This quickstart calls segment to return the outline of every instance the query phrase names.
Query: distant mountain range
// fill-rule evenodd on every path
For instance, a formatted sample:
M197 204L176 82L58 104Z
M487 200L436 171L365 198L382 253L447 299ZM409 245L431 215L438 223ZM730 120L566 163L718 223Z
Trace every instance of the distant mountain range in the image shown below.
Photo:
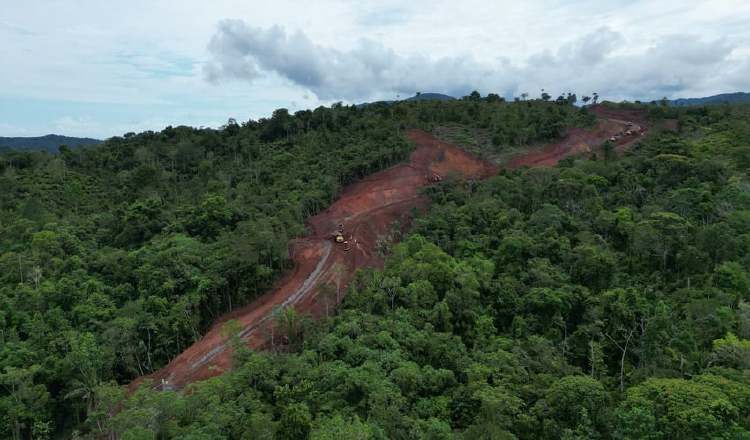
M675 106L708 105L713 105L727 103L750 103L750 93L740 92L734 93L727 93L715 95L707 97L697 98L687 98L670 100L668 104Z
M91 138L85 138L71 137L51 134L46 136L34 137L0 137L0 151L5 150L37 150L46 151L52 153L57 153L60 146L65 145L72 148L89 145L95 145L103 141Z

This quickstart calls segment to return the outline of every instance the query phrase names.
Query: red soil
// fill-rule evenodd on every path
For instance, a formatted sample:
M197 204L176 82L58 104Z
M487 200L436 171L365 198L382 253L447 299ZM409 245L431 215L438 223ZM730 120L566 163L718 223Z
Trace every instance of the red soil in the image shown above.
M293 307L297 312L320 316L326 308L326 299L318 295L320 286L329 283L342 293L358 268L381 266L383 262L377 251L378 242L389 234L396 221L407 224L414 210L426 207L427 201L420 193L420 189L433 183L432 176L456 174L465 178L481 179L496 174L497 168L422 131L412 130L407 135L416 147L409 161L374 174L349 186L329 208L308 220L309 236L290 241L290 254L295 264L294 270L281 279L273 290L242 308L221 317L204 336L175 358L165 368L131 383L131 391L145 379L153 379L157 388L180 389L193 382L221 374L231 366L231 350L222 331L225 322L233 318L239 325L241 338L249 347L259 349L268 346L274 333L273 313L280 307ZM571 129L561 141L537 151L532 151L512 160L509 167L553 165L563 157L596 147L624 127L625 121L595 109L604 117L593 130ZM344 251L344 245L335 243L331 237L341 223L351 251ZM614 115L643 124L642 118L619 112ZM274 342L279 343L278 331ZM620 145L629 145L634 139Z
M203 337L170 362L166 367L148 376L160 388L180 389L192 382L221 374L230 367L231 350L222 331L225 322L233 318L241 327L240 337L252 348L262 348L270 342L273 329L273 313L276 308L287 306L294 307L298 312L319 315L325 310L325 299L318 296L318 288L325 283L337 286L342 293L358 268L382 266L382 260L376 250L378 241L389 234L395 221L408 222L414 209L424 208L428 202L420 193L421 188L432 183L430 179L435 173L441 176L455 173L467 178L484 178L495 173L494 167L455 147L440 141L423 131L409 131L408 138L417 145L409 161L374 174L346 188L337 201L324 211L308 220L309 236L290 242L290 253L295 265L294 270L281 279L273 290L242 308L221 317ZM340 224L344 224L344 234L351 249L345 252L343 244L337 244L331 239ZM131 389L143 380L139 379L131 385Z
M619 152L626 150L648 132L649 125L645 117L645 112L638 110L623 110L597 105L588 108L599 118L596 125L593 129L572 128L568 129L561 140L555 143L547 144L540 149L525 152L511 159L505 167L513 169L525 166L554 166L562 159L568 156L583 153L588 153L600 150L603 143L618 134L630 130L634 134L621 137L613 142L615 146L615 150ZM628 122L632 123L632 126L627 126Z

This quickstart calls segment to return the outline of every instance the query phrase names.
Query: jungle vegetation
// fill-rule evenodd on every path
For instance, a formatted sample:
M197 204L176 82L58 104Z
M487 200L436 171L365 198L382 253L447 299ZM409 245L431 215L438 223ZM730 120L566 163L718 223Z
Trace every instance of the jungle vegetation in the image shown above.
M594 116L566 100L505 102L496 96L470 96L460 100L407 102L360 107L339 105L291 114L282 108L267 119L239 123L231 119L221 130L180 127L113 138L100 145L51 153L5 152L0 162L0 438L245 439L557 439L750 438L750 108L745 106L683 107L645 106L653 121L678 118L681 130L651 135L622 157L588 155L567 159L554 168L505 171L482 182L466 182L450 178L428 190L432 208L416 220L410 233L391 248L384 270L361 270L336 314L316 322L291 315L287 348L258 353L238 348L233 372L193 385L186 392L154 391L147 386L128 396L122 384L161 367L199 337L216 317L261 295L289 266L286 242L304 233L304 219L326 207L346 184L404 159L412 148L403 136L407 127L461 126L491 134L493 151L559 138L566 127L591 125Z

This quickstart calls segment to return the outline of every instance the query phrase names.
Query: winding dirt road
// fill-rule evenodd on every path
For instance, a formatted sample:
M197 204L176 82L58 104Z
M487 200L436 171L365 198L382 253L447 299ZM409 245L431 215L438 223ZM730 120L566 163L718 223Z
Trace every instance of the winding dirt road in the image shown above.
M309 236L290 241L290 254L295 264L294 270L282 278L271 291L242 308L222 316L203 337L175 358L164 368L150 375L138 379L130 385L132 390L145 379L152 379L155 387L162 389L181 389L190 383L218 375L230 368L231 350L222 331L224 323L233 318L241 327L240 336L250 348L264 348L273 338L274 314L280 307L292 307L299 312L320 316L327 308L331 299L319 295L319 287L325 284L334 285L341 295L359 267L381 267L383 262L377 251L378 243L389 234L394 224L408 225L415 209L424 209L428 202L419 190L434 182L434 176L459 175L465 178L482 179L497 173L496 167L452 145L441 141L422 131L412 130L407 136L416 146L408 161L376 173L349 186L329 208L308 220ZM561 141L510 159L509 168L524 166L552 166L566 156L596 149L611 136L624 130L628 121L635 121L646 130L644 115L606 110L606 114L593 108L601 118L593 130L570 129ZM336 243L330 238L341 224L350 249L346 251L344 245ZM632 144L639 135L617 144L618 150Z
M530 150L511 159L505 167L513 169L525 166L554 166L563 158L571 155L595 152L600 149L603 143L614 136L619 136L614 142L615 151L622 152L630 147L649 132L651 125L647 122L645 112L638 110L628 110L614 109L600 105L588 107L598 118L597 123L592 129L569 128L561 140L557 142L548 144L537 150ZM620 135L629 130L633 133L629 135Z

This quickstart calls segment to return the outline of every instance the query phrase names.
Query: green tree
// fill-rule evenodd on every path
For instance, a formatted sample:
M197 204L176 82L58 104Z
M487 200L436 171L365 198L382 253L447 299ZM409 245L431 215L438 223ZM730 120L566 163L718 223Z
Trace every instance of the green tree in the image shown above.
M607 410L608 406L608 395L602 384L598 381L588 376L567 376L554 383L546 394L545 402L548 406L549 415L555 423L549 427L551 435L568 430L573 432L593 428L593 431L602 436L606 433L608 417ZM587 427L585 423L592 424Z
M42 424L48 424L45 407L49 399L49 394L44 385L35 383L34 376L40 373L41 369L40 365L33 365L28 368L5 367L4 372L0 373L0 381L6 394L0 397L0 417L6 421L0 429L4 435L15 440L20 440L28 437L34 429Z
M377 431L370 425L363 422L355 415L352 419L346 419L339 415L334 416L323 420L319 422L319 426L312 431L310 437L311 440L339 440L343 439L362 440L366 440L382 438L382 434Z
M628 439L641 438L640 434L650 438L660 439L675 438L703 439L749 435L747 430L738 426L740 419L739 409L726 394L716 387L701 382L678 379L650 379L642 384L628 390L626 399L617 410L618 423L617 432L619 437Z
M311 429L311 416L308 407L302 403L295 403L287 406L284 410L279 423L278 429L275 436L280 439L287 439L291 440L298 439L308 439Z

